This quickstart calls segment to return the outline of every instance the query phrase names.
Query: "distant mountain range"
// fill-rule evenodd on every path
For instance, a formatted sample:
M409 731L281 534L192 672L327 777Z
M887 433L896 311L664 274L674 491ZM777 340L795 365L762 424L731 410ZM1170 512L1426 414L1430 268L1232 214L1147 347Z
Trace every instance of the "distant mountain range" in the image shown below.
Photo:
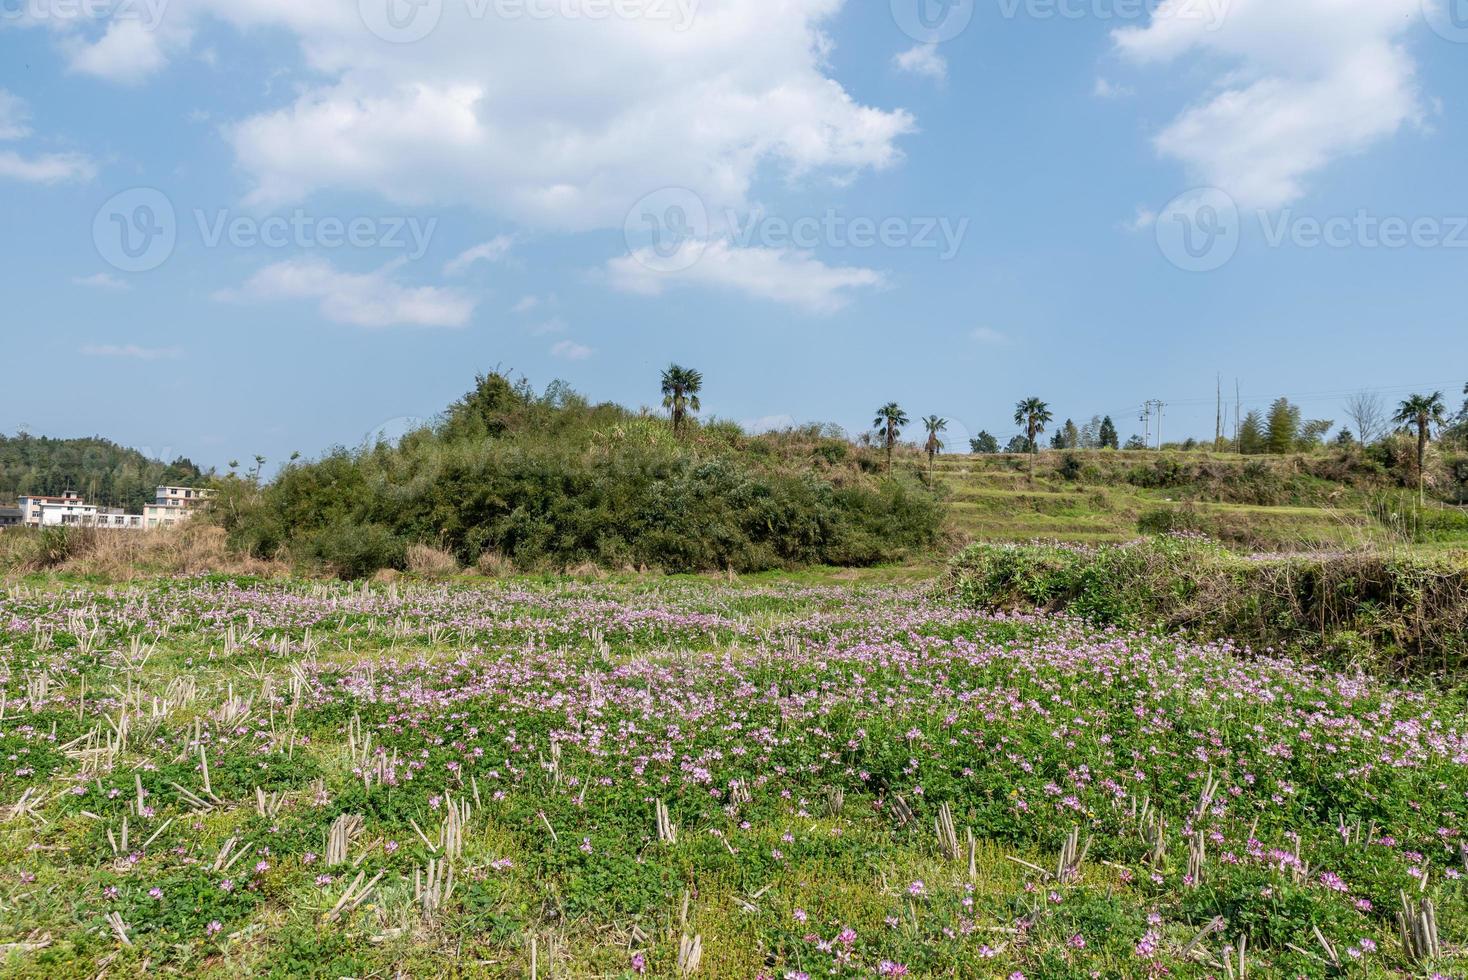
M22 494L53 495L69 490L79 491L88 502L139 512L144 503L153 503L155 487L162 485L195 485L207 475L189 459L180 458L168 463L150 459L136 450L123 447L100 437L61 439L21 434L14 436L0 435L0 503L10 503Z

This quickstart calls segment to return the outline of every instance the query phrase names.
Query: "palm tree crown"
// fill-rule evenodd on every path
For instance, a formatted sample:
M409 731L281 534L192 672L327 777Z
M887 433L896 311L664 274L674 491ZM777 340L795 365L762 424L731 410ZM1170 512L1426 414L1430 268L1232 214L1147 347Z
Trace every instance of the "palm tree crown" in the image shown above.
M873 426L880 431L887 457L887 468L890 473L893 448L901 432L901 428L909 423L910 419L896 402L890 402L877 410Z
M699 371L672 364L662 373L661 388L663 396L663 406L670 411L675 435L682 431L688 412L699 412L701 407L698 395L702 386L702 376Z
M1401 402L1394 418L1395 423L1416 427L1417 431L1417 471L1419 483L1419 504L1425 503L1425 465L1427 445L1431 438L1431 426L1444 424L1446 420L1446 407L1441 391L1429 395L1415 394Z
M1047 424L1054 419L1047 403L1037 397L1031 397L1018 402L1013 421L1026 430L1031 460L1030 468L1032 474L1034 469L1034 456L1038 448L1037 437L1044 432Z
M936 454L944 448L944 443L937 437L939 433L947 430L947 420L935 415L930 415L923 420L928 436L924 449L928 457L930 469Z

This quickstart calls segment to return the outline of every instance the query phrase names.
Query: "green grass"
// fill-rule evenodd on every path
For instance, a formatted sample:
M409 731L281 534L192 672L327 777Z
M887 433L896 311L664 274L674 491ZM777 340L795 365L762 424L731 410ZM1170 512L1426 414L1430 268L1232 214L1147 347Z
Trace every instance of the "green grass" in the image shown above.
M1461 696L1237 656L1229 649L1098 631L1071 620L991 616L938 599L915 566L739 578L515 579L487 586L168 579L113 588L53 581L0 594L4 713L0 726L0 973L7 976L526 977L589 977L679 976L680 945L700 941L699 977L873 976L956 977L1222 977L1222 942L1248 937L1250 976L1458 976L1464 968L1468 742ZM1446 950L1438 964L1412 963L1391 922L1399 891L1417 888L1424 869ZM414 883L432 859L452 863L455 887L439 907L425 908ZM327 866L331 828L345 814L363 818L341 865ZM1088 849L1072 874L1048 875L1073 828ZM962 843L947 855L934 824L946 805ZM357 875L374 886L357 906L332 914ZM1201 880L1190 877L1190 829L1206 835ZM445 839L446 812L456 802L467 807L466 829ZM654 809L665 803L678 839L660 841ZM1344 965L1328 968L1316 926ZM1223 932L1195 938L1217 918Z
M1432 539L1408 540L1372 515L1373 500L1381 493L1312 476L1290 457L1247 457L1199 452L1186 454L1078 452L1082 470L1071 480L1060 473L1061 452L1042 453L1033 479L1023 456L938 456L932 475L946 493L952 525L969 540L980 542L1021 542L1040 539L1079 543L1120 542L1135 539L1146 516L1181 512L1187 524L1246 550L1288 551L1351 548L1419 547L1429 551L1468 546L1468 532L1444 532ZM1193 480L1184 469L1177 485L1158 488L1139 486L1127 481L1152 477L1165 462L1179 458L1204 474ZM1285 502L1265 504L1226 499L1231 493L1278 494ZM1252 482L1242 477L1249 466Z

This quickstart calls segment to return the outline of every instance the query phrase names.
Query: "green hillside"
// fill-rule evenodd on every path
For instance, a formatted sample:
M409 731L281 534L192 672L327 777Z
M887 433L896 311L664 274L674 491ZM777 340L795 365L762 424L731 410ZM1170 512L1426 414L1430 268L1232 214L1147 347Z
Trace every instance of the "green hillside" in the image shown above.
M156 486L190 484L202 478L203 472L189 460L181 458L169 463L149 459L137 450L126 448L100 437L62 439L22 435L0 436L0 502L13 502L20 494L56 495L68 490L77 490L90 502L136 511L153 500Z
M1196 451L1050 451L1037 456L1033 477L1028 457L1013 455L954 455L935 458L932 478L946 493L953 523L962 534L976 541L1023 541L1042 539L1076 542L1109 542L1135 538L1140 531L1199 531L1242 548L1289 551L1405 544L1446 547L1468 546L1468 508L1432 499L1419 510L1415 496L1384 470L1362 457L1344 453L1246 457Z

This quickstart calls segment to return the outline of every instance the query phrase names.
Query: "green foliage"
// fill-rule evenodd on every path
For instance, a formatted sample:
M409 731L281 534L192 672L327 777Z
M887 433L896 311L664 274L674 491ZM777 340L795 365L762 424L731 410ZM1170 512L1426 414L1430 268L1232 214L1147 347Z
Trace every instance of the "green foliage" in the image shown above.
M157 485L197 484L205 477L198 467L184 457L167 464L148 458L137 450L127 449L99 437L72 439L35 437L22 433L15 436L0 436L0 501L12 500L21 495L59 495L68 489L80 492L88 501L140 512L143 504L153 502Z
M981 430L978 435L970 440L970 451L975 454L997 454L1000 450L1000 444L994 435L985 430Z
M1468 567L1461 560L1342 554L1265 559L1237 557L1206 537L1177 526L1179 512L1154 512L1143 518L1151 528L1169 533L1123 546L1086 547L1059 545L973 545L950 561L948 586L962 602L976 607L1061 609L1101 625L1133 628L1191 629L1210 638L1232 640L1262 648L1290 649L1334 663L1351 663L1364 656L1393 670L1461 676L1468 668Z
M1099 431L1100 448L1119 449L1118 432L1110 416L1106 416L1102 421Z
M591 406L559 384L538 397L526 386L492 374L447 411L436 427L408 434L398 444L334 450L315 462L287 466L274 483L256 493L246 480L225 490L210 512L229 531L231 543L259 557L286 555L318 563L350 578L382 568L401 568L408 544L421 541L451 551L465 566L494 553L526 569L558 569L589 561L605 567L648 565L672 571L724 570L748 571L805 564L872 564L935 543L944 513L935 496L906 474L878 480L867 474L876 465L849 444L810 428L750 438L726 422L702 429L690 419L680 440L667 422L609 405Z
M1300 409L1283 397L1278 399L1272 404L1268 418L1265 445L1268 451L1275 454L1284 454L1296 449L1302 422Z

